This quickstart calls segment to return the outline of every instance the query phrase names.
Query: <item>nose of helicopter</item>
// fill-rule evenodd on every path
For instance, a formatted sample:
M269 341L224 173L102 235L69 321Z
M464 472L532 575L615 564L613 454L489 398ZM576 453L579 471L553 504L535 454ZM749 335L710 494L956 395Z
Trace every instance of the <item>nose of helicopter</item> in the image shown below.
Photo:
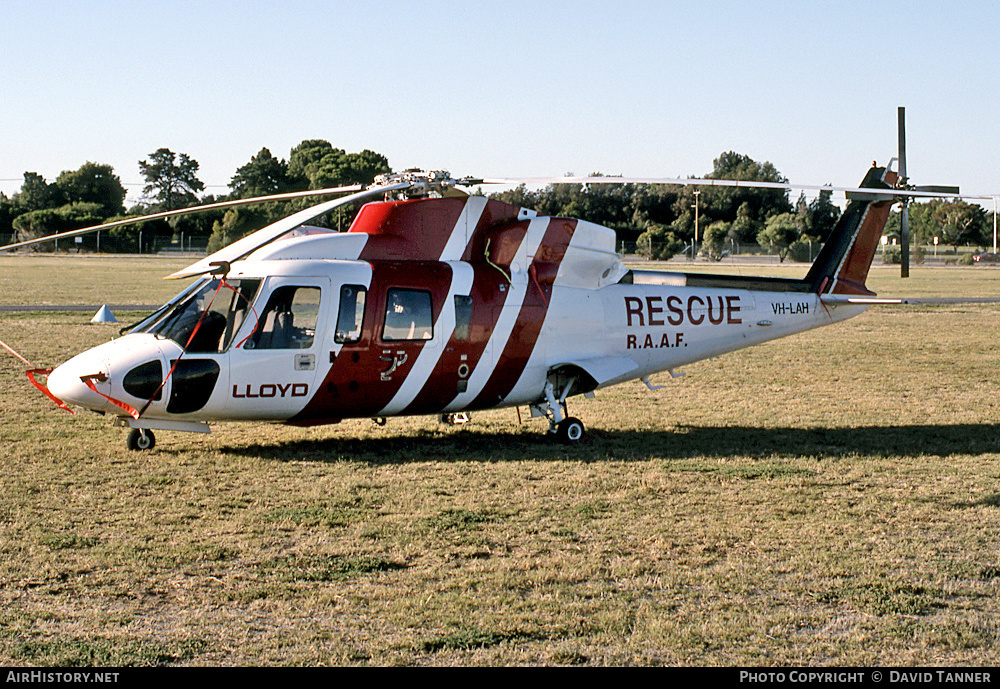
M102 374L105 378L108 374L106 365L99 359L86 352L60 365L50 373L46 384L50 392L55 396L66 403L98 411L105 409L107 400L98 395L83 382L83 378Z

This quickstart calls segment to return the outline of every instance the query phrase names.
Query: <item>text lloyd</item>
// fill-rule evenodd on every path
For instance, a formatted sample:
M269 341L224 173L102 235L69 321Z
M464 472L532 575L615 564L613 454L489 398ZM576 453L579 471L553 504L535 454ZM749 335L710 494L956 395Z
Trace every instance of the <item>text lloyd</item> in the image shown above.
M248 384L245 386L245 390L241 395L238 385L233 385L232 398L246 398L305 397L308 393L308 384L299 383L297 384L261 384L254 393L252 385Z

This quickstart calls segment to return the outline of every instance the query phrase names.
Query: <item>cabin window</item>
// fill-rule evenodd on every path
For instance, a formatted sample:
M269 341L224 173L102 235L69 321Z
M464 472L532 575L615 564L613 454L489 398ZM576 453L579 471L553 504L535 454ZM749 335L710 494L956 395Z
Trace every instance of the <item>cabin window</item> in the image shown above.
M149 400L160 400L163 381L163 368L161 362L157 359L137 366L130 370L123 378L123 388L130 395L138 399Z
M388 290L386 304L386 312L382 339L386 341L429 340L433 337L432 301L430 292L418 290L393 288Z
M313 345L319 313L321 290L316 287L290 286L280 286L272 293L265 308L260 314L257 326L245 345L245 349L307 349Z
M356 285L345 285L341 287L338 319L335 334L335 342L339 344L350 344L358 342L361 338L362 328L366 299L366 288Z
M207 404L215 388L220 372L220 365L216 360L195 358L174 360L170 362L174 369L172 375L171 395L167 405L166 412L173 414L193 413L200 410Z
M455 303L455 317L456 321L454 339L463 341L468 339L472 313L472 297L464 295L455 295L454 299Z

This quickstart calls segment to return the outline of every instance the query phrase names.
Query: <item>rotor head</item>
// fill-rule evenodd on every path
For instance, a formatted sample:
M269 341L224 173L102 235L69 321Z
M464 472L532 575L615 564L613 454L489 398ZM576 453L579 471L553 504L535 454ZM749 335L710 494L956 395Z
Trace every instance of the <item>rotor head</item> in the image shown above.
M396 199L405 199L422 198L432 196L447 196L465 193L455 187L482 183L482 180L471 178L454 179L448 171L425 171L417 169L409 169L402 172L385 174L375 177L373 184L377 186L385 186L401 184L408 184L407 188L399 189L386 195Z

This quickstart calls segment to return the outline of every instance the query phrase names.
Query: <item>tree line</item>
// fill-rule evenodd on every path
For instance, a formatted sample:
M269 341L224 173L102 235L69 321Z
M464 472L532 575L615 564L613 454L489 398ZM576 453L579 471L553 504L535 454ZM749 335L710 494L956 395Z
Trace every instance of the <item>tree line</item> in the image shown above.
M370 184L378 174L392 172L384 155L367 150L351 154L323 140L306 140L291 150L288 160L277 158L265 147L236 171L230 181L230 195L199 195L206 187L198 177L199 163L186 154L161 148L137 163L145 182L141 202L125 210L126 190L110 165L88 162L75 171L62 172L51 184L36 172L25 172L21 190L9 198L0 192L0 235L26 240L117 220L221 201L355 184ZM102 251L143 251L170 244L177 245L181 237L200 238L212 251L315 201L308 198L173 217L168 220L155 220L109 229L101 241ZM88 237L83 245L93 248L95 240ZM333 220L343 225L343 217Z
M638 252L663 260L690 249L695 239L700 254L716 261L728 253L754 244L785 259L806 260L826 240L841 215L828 190L809 201L802 195L793 204L785 190L742 187L701 187L670 185L554 184L534 192L523 186L491 196L548 215L580 218L614 229L622 243L635 242ZM354 184L370 184L377 175L392 172L386 157L369 150L350 154L324 140L305 140L291 150L287 160L277 158L265 147L233 174L228 196L198 195L206 189L198 177L199 163L190 157L162 147L137 164L145 182L142 201L125 211L125 190L111 166L88 162L75 171L65 171L51 184L35 172L25 172L21 190L10 198L0 193L0 234L14 235L21 241L109 221L219 201ZM135 251L141 238L145 248L178 243L181 237L199 237L211 252L265 225L315 202L311 199L297 199L158 220L110 229L100 248L105 251ZM910 205L911 232L914 244L930 244L935 236L941 244L987 246L992 223L983 207L958 200L935 200ZM731 151L718 156L706 178L787 183L773 164ZM344 209L318 223L344 230L353 219L353 211ZM886 227L886 234L899 236L899 214L895 213Z
M796 241L825 241L841 212L831 201L831 192L824 192L809 204L802 197L793 207L785 190L744 187L699 187L680 185L588 185L556 184L535 193L523 187L496 195L506 201L536 209L541 213L582 218L615 229L621 242L635 242L638 251L655 259L664 260L690 248L696 238L699 253L717 260L738 245L759 244L773 245L784 259ZM704 178L782 183L788 182L770 162L761 163L737 152L725 152L713 161L713 169Z
M541 213L582 218L615 229L620 242L635 242L638 252L662 261L682 252L690 251L697 231L698 254L719 261L727 252L750 247L802 262L814 257L840 219L841 209L832 201L832 191L822 190L810 201L803 194L792 204L786 191L743 187L701 187L670 185L585 185L557 184L540 191L528 191L524 186L496 195L504 201L536 209ZM937 236L940 244L987 246L992 242L992 217L981 206L959 200L937 199L910 205L911 242L917 245L930 245ZM737 152L725 152L713 161L713 168L704 178L784 183L788 180L769 162L761 163ZM896 210L888 222L884 233L892 238L899 238L900 215Z

